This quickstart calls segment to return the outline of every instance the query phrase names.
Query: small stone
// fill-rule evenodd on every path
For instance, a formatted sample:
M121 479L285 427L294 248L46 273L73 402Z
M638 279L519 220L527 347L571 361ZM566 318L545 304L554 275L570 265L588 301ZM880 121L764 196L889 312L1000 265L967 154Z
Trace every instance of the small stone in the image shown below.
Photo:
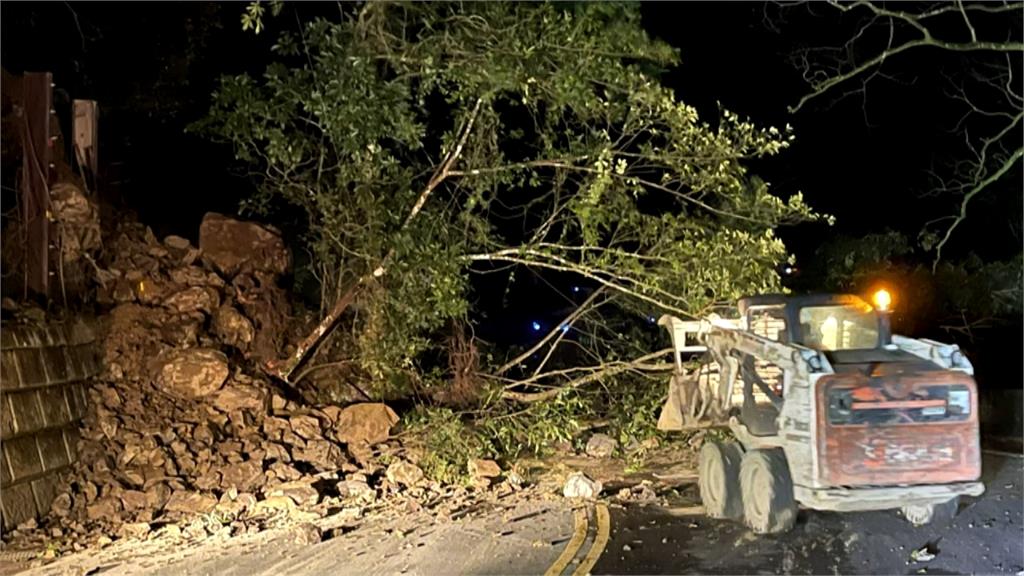
M213 396L213 407L226 414L232 414L244 410L255 412L261 412L265 409L266 398L258 387L241 384L235 384L231 382Z
M396 460L386 469L386 477L392 484L403 485L409 487L415 486L424 476L422 469L412 463L402 460Z
M121 507L121 501L110 496L97 499L93 504L88 505L86 509L86 517L90 520L95 521L99 520L116 521L119 515Z
M376 490L370 487L365 480L358 480L350 479L338 483L336 487L339 493L342 497L365 501L372 501L376 499Z
M632 550L630 549L632 549L628 544L624 544L622 548L622 550L627 552Z
M500 467L494 460L470 459L468 463L468 470L470 475L476 478L494 478L500 476L502 472Z
M587 455L596 458L607 458L613 455L618 446L617 441L605 434L593 434L586 444L585 451Z
M269 515L294 510L296 507L295 501L287 496L272 496L256 503L252 510L253 515Z
M51 502L50 513L59 518L67 517L70 512L72 507L72 499L69 493L61 493Z
M250 493L239 493L236 498L226 500L222 498L221 502L217 505L216 510L221 513L229 516L233 518L237 518L245 511L251 509L256 505L257 501L254 495Z
M165 505L164 509L170 512L177 512L191 514L206 513L213 509L217 503L217 499L209 495L200 494L195 492L179 491L174 491Z
M292 452L293 458L297 461L310 463L315 466L318 470L325 471L331 471L339 469L345 460L340 448L336 445L325 440L312 440L307 443L305 447L296 447Z
M271 399L271 406L272 410L277 411L284 410L287 405L287 400L280 395L274 394Z
M373 451L367 444L350 444L345 447L348 453L363 469L373 468Z
M184 252L191 248L191 243L186 239L180 236L174 235L169 235L164 238L163 245L169 249Z
M290 530L289 534L292 540L296 545L303 546L310 546L320 543L322 539L322 535L320 530L314 523L306 522L296 526Z
M273 488L268 492L268 496L286 496L292 499L299 507L313 506L317 504L319 500L319 493L312 485L310 481L304 481L301 480L284 483Z
M244 352L248 350L255 336L255 329L251 321L229 304L218 308L213 318L212 327L214 332L222 342Z
M200 518L189 523L185 528L183 532L186 537L193 540L205 538L208 534L207 524Z
M587 475L582 472L575 472L568 477L563 489L563 495L568 498L575 498L592 499L596 498L603 488L602 482L590 479Z
M151 530L150 524L146 522L140 522L136 523L130 523L122 524L118 531L119 538L134 538L139 539L143 538L149 534Z
M147 506L148 500L146 493L141 491L133 490L126 490L121 495L121 499L125 510L139 510L144 508Z
M263 475L263 469L260 462L250 460L228 465L222 468L221 483L223 486L236 488L237 490L245 492L250 491L256 488L262 483Z
M301 415L290 418L290 424L292 429L297 435L306 440L321 439L322 437L319 420L314 417L306 415Z
M196 286L179 291L168 298L163 303L164 306L172 310L181 314L185 314L193 312L201 312L208 315L212 313L219 305L219 297L215 289Z

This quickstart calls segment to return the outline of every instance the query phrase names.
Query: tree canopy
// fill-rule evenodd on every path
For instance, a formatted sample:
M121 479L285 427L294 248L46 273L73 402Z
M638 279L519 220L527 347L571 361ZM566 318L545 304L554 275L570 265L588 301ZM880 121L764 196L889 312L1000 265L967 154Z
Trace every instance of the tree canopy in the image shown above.
M340 298L351 297L351 355L373 376L392 383L421 370L421 358L453 320L465 319L471 306L471 275L532 269L575 274L603 291L601 302L585 311L595 321L628 313L696 315L745 293L778 289L777 265L788 257L773 231L780 225L816 217L796 192L784 200L744 168L747 160L778 154L794 139L789 129L761 128L725 110L709 122L658 83L658 72L677 63L679 55L669 45L649 38L640 26L638 5L613 3L370 3L342 13L337 20L317 19L304 24L299 32L283 32L273 49L279 58L260 76L223 77L208 117L198 128L231 146L259 182L259 191L244 207L257 213L297 207L309 227L305 239L321 287L325 314ZM619 353L603 339L591 356L602 362ZM579 374L559 374L563 381Z

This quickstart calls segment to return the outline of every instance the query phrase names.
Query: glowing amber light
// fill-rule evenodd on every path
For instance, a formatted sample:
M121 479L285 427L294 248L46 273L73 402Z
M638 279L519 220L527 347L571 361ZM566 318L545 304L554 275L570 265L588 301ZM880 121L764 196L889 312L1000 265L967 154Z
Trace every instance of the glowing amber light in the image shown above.
M873 301L877 309L884 311L889 310L892 300L890 293L886 289L882 289L875 292L873 296Z

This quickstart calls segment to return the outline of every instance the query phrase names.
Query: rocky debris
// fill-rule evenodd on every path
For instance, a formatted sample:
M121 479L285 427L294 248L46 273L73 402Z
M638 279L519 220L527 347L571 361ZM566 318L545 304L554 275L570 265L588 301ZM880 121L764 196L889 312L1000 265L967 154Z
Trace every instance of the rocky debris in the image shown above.
M101 245L101 229L98 207L88 197L80 187L70 182L63 181L51 186L50 193L51 211L55 220L61 224L61 252L63 263L69 264L79 261L85 255L95 252Z
M96 263L107 284L98 288L99 304L110 307L100 338L103 370L91 386L78 449L79 460L66 474L50 513L40 527L17 531L16 538L40 538L59 552L94 544L97 538L199 538L254 532L279 522L318 517L348 501L361 506L389 490L421 483L423 472L411 462L403 462L385 479L378 457L402 450L397 442L387 440L399 417L384 404L316 408L286 398L256 367L261 358L279 356L289 307L275 276L287 267L287 253L275 232L219 216L208 220L201 236L212 254L203 254L182 237L169 237L160 243L148 228L124 222L108 241L110 260ZM308 533L301 538L311 542L319 537ZM253 252L241 248L248 242L256 246ZM348 455L359 454L357 464Z
M646 480L635 486L620 489L617 494L617 498L622 501L642 503L648 503L658 500L658 495L652 487L652 483Z
M232 277L242 271L258 271L282 274L289 268L290 256L279 232L271 228L254 223L240 221L214 213L208 213L204 218L200 227L199 238L199 246L204 258L209 260L218 271L228 277Z
M398 422L398 417L392 409L381 403L363 403L346 407L338 416L336 422L337 435L339 440L348 444L360 444L373 445L386 441L389 437L391 428Z
M574 472L568 478L563 489L563 495L568 498L594 499L599 495L603 488L602 482L590 479L587 475L582 472Z
M613 455L618 446L618 442L609 436L605 434L598 433L591 436L586 445L585 449L586 455L596 458L607 458Z

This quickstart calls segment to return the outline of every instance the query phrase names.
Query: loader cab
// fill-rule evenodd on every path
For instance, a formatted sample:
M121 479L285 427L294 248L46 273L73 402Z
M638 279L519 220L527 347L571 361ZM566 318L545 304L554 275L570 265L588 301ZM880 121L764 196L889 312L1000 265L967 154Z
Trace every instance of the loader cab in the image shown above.
M771 294L741 298L738 303L739 312L745 323L746 329L759 336L784 343L795 344L824 352L879 349L888 343L891 337L887 313L876 310L858 296L845 294L819 294L796 296Z
M820 294L796 296L770 294L743 298L738 301L738 309L745 329L760 337L786 344L798 345L822 352L831 360L841 364L844 356L854 355L858 361L863 354L891 356L883 347L889 340L887 313L877 311L857 296L838 294ZM776 421L784 398L785 375L780 367L763 358L744 356L740 370L744 384L742 399L738 398L741 420L755 436L768 436L778 434Z

